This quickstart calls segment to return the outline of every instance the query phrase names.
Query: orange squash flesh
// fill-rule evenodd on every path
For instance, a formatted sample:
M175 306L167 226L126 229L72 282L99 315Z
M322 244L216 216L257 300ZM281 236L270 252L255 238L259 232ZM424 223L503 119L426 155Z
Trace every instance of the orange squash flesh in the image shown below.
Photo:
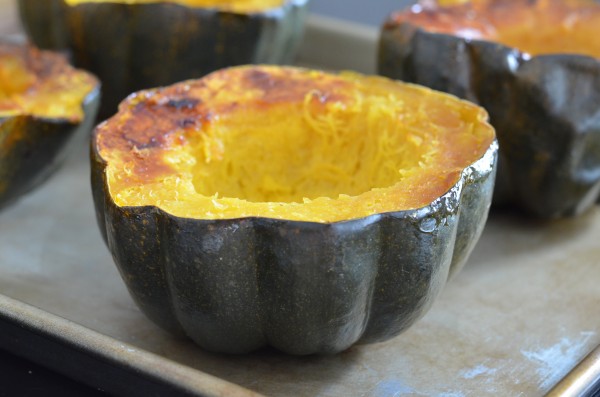
M188 81L164 88L139 92L121 103L119 113L96 128L95 141L98 154L106 163L106 175L111 197L118 206L156 206L175 216L202 219L226 219L255 216L318 222L331 222L364 217L371 214L419 208L430 204L457 183L464 169L482 157L495 139L494 131L487 122L487 113L478 106L435 91L378 77L369 77L351 73L331 74L291 67L245 66L218 71L200 80Z
M79 123L84 118L84 111L82 105L86 96L97 87L98 83L95 77L82 71L78 71L71 67L62 55L46 51L42 51L29 47L0 43L0 118L21 115L28 115L42 118L66 120L73 123Z
M130 4L167 3L172 3L188 7L209 8L215 8L225 10L240 12L257 12L276 8L282 6L286 0L121 0L117 2L126 4ZM116 2L113 0L65 0L65 3L71 6L86 3L101 3Z
M409 22L429 32L450 34L470 39L480 39L500 43L533 55L560 53L574 53L600 58L600 36L597 32L600 25L600 5L590 0L488 0L486 1L441 1L432 5L428 2L394 14L389 23Z

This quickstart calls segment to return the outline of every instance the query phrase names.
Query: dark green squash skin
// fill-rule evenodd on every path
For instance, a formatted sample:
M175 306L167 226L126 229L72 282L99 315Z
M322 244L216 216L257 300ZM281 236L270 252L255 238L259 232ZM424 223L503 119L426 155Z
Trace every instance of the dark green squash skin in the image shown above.
M165 85L192 78L196 78L223 67L254 63L277 64L291 62L301 41L308 0L291 0L279 8L261 13L244 14L165 3L133 4L105 3L92 3L68 6L61 0L19 0L20 15L27 34L36 45L42 48L70 50L75 66L91 71L99 77L103 85L103 100L101 116L107 117L116 111L118 103L131 93L146 88Z
M89 134L95 120L100 100L100 88L96 87L85 99L83 104L85 119L79 123L73 123L63 119L57 119L41 118L29 115L23 115L0 118L0 209L11 204L20 197L43 182L56 170L68 151L69 143L76 136L82 134Z
M493 205L509 205L519 208L531 216L546 218L573 216L583 213L597 201L600 195L600 61L590 57L575 55L549 55L532 57L513 48L487 41L467 40L451 35L432 33L407 23L398 24L388 23L382 27L378 56L378 71L381 75L427 86L431 88L453 94L481 105L489 112L491 124L495 127L500 147L498 177Z
M91 151L91 182L98 224L104 239L133 298L148 318L163 328L177 334L185 334L206 350L229 353L246 353L268 345L290 354L329 354L342 351L357 343L368 343L386 340L404 331L428 310L448 279L464 265L485 224L491 201L496 169L497 143L491 145L485 156L464 171L461 179L453 188L429 206L414 210L373 215L365 218L324 224L254 217L228 220L179 219L155 207L118 207L108 193L105 171L106 165L98 152L93 137Z

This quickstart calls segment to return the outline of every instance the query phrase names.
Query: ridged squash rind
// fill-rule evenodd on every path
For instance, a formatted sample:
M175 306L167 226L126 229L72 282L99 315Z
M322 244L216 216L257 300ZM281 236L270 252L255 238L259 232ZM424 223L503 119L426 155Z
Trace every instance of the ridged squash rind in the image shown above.
M174 333L188 336L205 349L218 352L245 353L270 345L284 352L297 355L338 353L355 344L382 341L398 335L426 313L450 276L463 266L486 222L494 185L498 146L495 140L483 157L464 170L460 179L449 191L427 206L413 210L378 214L346 221L327 223L306 222L257 217L217 220L187 219L174 216L154 206L120 207L110 198L105 171L106 165L92 139L92 187L98 223L103 237L134 300L145 314L159 326Z
M151 87L166 85L179 81L199 77L224 67L252 63L285 64L292 61L301 42L309 0L289 0L279 7L259 12L246 13L210 8L192 7L166 2L131 4L117 2L87 3L70 6L63 0L19 0L18 4L23 25L30 39L41 48L68 50L76 66L89 70L98 76L103 84L103 102L100 113L103 118L116 112L118 103L132 92Z
M589 56L570 54L541 55L533 56L502 44L484 40L469 40L454 35L430 32L408 22L384 24L381 31L378 53L378 73L385 76L419 84L455 95L481 105L488 111L491 124L495 127L500 147L498 176L493 204L515 206L531 216L545 218L556 218L581 214L593 205L600 197L600 61Z
M91 147L91 182L99 229L133 298L148 317L166 330L187 335L206 350L240 354L268 346L296 355L338 353L355 344L382 341L401 333L426 313L446 283L466 262L485 225L493 193L498 145L484 109L440 92L375 76L263 65L249 65L221 70L206 77L132 95L120 105L119 113L94 129ZM317 194L311 191L328 165L339 165L350 159L349 176L370 181L391 168L390 179L356 189L335 180ZM297 191L294 195L253 194L274 169L290 173L278 176L278 186ZM203 189L214 177L249 190L220 186ZM371 144L375 145L351 158L347 154ZM266 154L259 150L271 143Z
M1 75L8 80L19 81L25 75L30 75L31 81L21 88L27 93L2 92L4 109L0 109L0 209L10 205L25 194L45 181L59 166L71 147L70 143L79 135L88 135L88 139L94 123L100 102L100 85L96 78L88 73L71 68L64 57L56 53L41 51L31 46L5 43L1 43L4 56L8 57L8 69ZM16 70L11 70L11 60L13 58L22 62ZM41 93L37 90L49 86L55 91ZM36 103L41 98L37 95L41 96L51 103ZM74 97L61 97L65 93L73 93ZM80 115L70 118L70 111ZM66 83L52 83L65 79ZM9 87L12 81L5 81ZM81 88L82 94L76 93ZM74 104L78 109L71 109Z

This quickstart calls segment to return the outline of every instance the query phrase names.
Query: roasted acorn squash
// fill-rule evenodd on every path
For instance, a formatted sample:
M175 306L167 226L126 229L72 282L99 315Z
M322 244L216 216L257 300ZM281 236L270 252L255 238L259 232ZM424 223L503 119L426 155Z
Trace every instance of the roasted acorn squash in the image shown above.
M99 96L99 85L96 78L85 72L73 69L61 55L26 46L4 43L0 43L0 208L10 203L45 179L55 168L64 154L67 142L79 131L90 132L97 108Z
M301 39L308 0L74 0L19 0L20 14L25 28L32 41L42 48L71 50L74 64L95 73L103 83L102 117L114 113L118 103L130 93L141 89L169 84L186 79L200 77L209 72L228 66L250 63L287 63L293 58Z
M92 184L99 226L132 296L149 318L166 329L185 333L206 349L225 352L247 352L268 344L292 354L339 352L356 342L382 341L399 333L425 313L451 273L463 266L484 225L492 195L497 147L493 130L483 109L449 95L383 78L344 73L338 75L292 67L246 66L217 71L202 79L184 82L165 88L139 92L122 103L117 114L96 128L92 142Z
M581 214L592 205L600 194L600 60L600 40L597 31L600 21L600 5L590 1L530 1L484 0L444 7L428 2L391 15L382 28L379 51L379 73L457 95L482 105L490 113L490 121L496 129L500 146L500 161L494 203L515 205L533 216L551 218Z

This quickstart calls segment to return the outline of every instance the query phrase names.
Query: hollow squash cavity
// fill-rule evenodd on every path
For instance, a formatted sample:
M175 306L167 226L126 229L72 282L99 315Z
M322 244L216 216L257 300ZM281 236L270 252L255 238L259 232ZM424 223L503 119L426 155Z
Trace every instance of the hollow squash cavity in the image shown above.
M6 117L18 115L31 115L43 118L50 118L65 119L74 123L79 122L83 119L83 110L82 105L86 96L97 86L97 82L93 76L73 69L62 56L30 47L0 43L0 117Z
M363 217L376 213L413 209L428 205L455 185L464 169L482 157L496 136L483 109L448 95L378 77L368 77L353 73L331 74L290 67L247 66L222 70L202 79L137 93L122 104L119 113L96 129L96 148L107 164L106 173L111 197L118 206L157 206L176 216L209 219L218 219L256 216L322 222L331 222Z
M539 0L535 1L523 0L472 0L470 1L441 1L435 6L414 6L408 11L397 13L394 17L396 22L407 21L433 32L451 34L470 39L482 39L503 44L533 55L560 53L571 53L591 56L596 58L600 57L600 35L596 34L600 22L600 5L588 0Z

